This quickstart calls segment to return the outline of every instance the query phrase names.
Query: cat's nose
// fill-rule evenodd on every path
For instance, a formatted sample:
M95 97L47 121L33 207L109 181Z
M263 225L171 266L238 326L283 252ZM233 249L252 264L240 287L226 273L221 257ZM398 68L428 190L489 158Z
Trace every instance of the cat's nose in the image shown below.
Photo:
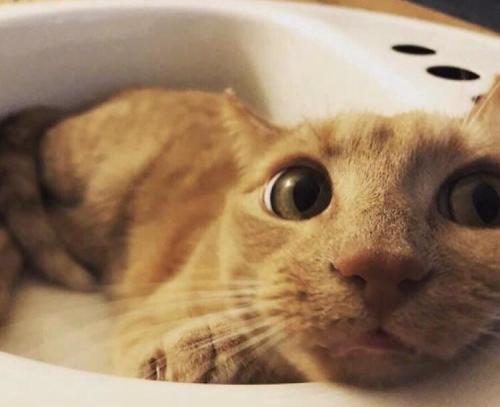
M399 256L388 253L380 252L364 251L352 256L338 259L335 263L335 268L342 276L355 282L362 288L364 300L368 308L382 318L389 314L422 286L426 279L427 274L426 269L418 260L410 257Z

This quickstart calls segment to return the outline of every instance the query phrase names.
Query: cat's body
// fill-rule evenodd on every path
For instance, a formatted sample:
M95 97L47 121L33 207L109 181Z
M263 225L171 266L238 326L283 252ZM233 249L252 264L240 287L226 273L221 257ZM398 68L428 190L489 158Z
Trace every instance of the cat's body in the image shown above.
M67 253L76 266L101 273L123 312L114 337L113 358L117 370L124 374L165 380L231 383L350 379L367 383L384 383L404 380L457 357L497 322L500 297L500 228L462 227L446 218L438 203L443 186L473 161L479 171L500 175L500 139L493 140L489 106L483 110L480 123L467 126L457 120L415 112L390 118L367 114L339 116L333 120L286 129L269 125L249 111L231 94L220 95L197 92L175 92L162 89L129 90L86 112L64 119L50 128L37 143L38 187L43 197L43 214L58 240L58 252ZM291 205L285 179L277 193L271 188L290 167L295 176L315 185L305 187L300 207ZM15 242L21 240L26 226L9 223L9 213L4 211L4 219ZM28 258L37 247L17 243ZM322 197L308 206L307 198L316 193ZM18 258L11 269L19 270Z

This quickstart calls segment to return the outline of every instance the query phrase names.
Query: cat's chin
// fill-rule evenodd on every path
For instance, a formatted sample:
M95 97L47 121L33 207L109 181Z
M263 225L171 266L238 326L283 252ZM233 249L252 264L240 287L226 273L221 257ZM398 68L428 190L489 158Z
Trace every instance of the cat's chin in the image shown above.
M434 370L442 363L427 357L420 356L410 350L402 348L390 349L377 346L373 347L353 347L340 354L338 352L334 353L325 348L318 348L311 352L319 368L316 370L314 380L319 380L337 382L342 382L364 386L373 387L391 386L404 384L416 380Z
M373 387L391 386L404 384L428 375L444 363L430 356L425 356L388 334L377 332L371 332L356 339L352 339L341 344L337 343L327 346L316 346L308 349L307 354L297 355L294 365L300 367L306 378L311 381L321 381L342 382L364 386Z

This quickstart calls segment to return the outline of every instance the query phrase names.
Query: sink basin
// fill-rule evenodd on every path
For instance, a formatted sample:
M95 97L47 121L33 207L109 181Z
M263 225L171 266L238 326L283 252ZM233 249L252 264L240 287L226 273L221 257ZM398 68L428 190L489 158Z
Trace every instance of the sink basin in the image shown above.
M388 114L421 108L461 116L473 106L473 98L486 92L500 68L500 41L496 38L403 18L317 5L255 1L222 0L214 1L159 0L154 2L125 1L81 2L3 6L0 16L0 116L29 105L48 104L72 109L88 105L116 90L131 86L160 85L176 88L219 90L229 87L263 114L278 123L290 124L305 119L318 119L328 117L340 111L370 110ZM0 335L0 404L8 406L84 406L187 405L248 406L259 405L316 406L494 406L500 389L500 350L492 350L460 363L449 373L424 382L386 391L370 391L332 384L314 384L259 386L221 386L150 382L107 375L105 336L111 322L105 301L100 295L69 292L37 281L28 280L22 284L13 305L11 322ZM415 48L426 48L432 52L416 53Z

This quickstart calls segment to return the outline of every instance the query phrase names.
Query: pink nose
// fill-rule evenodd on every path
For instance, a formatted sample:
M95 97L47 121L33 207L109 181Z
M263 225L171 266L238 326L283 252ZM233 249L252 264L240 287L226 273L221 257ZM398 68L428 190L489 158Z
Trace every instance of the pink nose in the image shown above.
M356 282L362 287L364 300L368 308L377 314L381 318L385 317L396 308L410 295L417 291L423 285L427 273L421 263L412 258L398 256L383 252L363 251L351 257L337 259L335 267L341 275Z

